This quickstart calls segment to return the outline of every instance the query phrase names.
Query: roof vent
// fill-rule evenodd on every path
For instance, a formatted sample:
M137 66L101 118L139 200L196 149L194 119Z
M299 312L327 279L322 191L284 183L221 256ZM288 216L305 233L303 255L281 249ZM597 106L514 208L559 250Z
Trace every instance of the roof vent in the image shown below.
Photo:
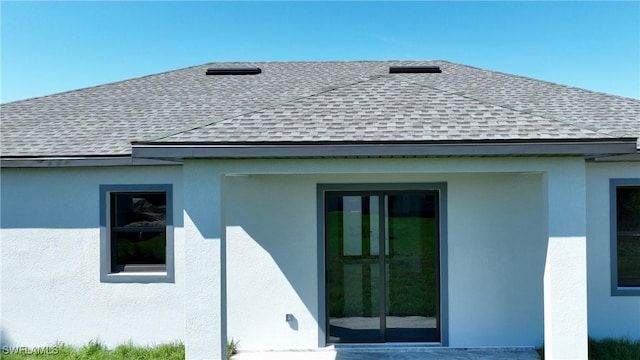
M206 71L206 75L252 75L259 74L263 71L258 67L244 67L240 68L208 68Z
M442 71L439 66L389 66L389 73L441 73Z

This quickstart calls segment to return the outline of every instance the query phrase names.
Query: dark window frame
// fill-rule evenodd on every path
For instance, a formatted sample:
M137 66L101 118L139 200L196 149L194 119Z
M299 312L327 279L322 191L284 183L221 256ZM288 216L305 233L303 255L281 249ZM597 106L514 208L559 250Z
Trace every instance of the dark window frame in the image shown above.
M135 185L100 185L100 236L101 240L100 263L100 276L101 282L139 282L143 283L162 282L174 282L174 245L173 222L173 188L171 184L137 184ZM115 227L112 221L113 212L111 206L116 194L139 194L142 193L164 193L166 198L166 213L164 230L158 227L149 227L138 229L142 232L164 232L165 238L165 264L152 264L116 266L113 259ZM122 228L116 231L121 233Z
M611 269L611 296L640 296L640 286L619 286L618 271L618 235L619 237L617 222L618 224L617 203L617 192L619 188L640 187L640 179L610 179L610 192L609 196L610 202L610 247Z

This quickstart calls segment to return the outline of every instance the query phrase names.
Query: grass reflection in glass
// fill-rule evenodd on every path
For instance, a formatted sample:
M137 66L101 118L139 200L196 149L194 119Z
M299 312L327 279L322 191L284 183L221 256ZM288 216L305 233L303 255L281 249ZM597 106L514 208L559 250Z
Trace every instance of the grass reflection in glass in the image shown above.
M389 253L385 256L386 266L386 288L387 316L423 316L432 317L436 315L437 256L435 218L405 216L389 218ZM342 211L332 211L327 214L327 251L329 314L330 318L351 317L374 317L379 315L377 290L379 256L342 256L343 243ZM364 215L363 223L368 223L368 215ZM361 290L352 288L361 286Z

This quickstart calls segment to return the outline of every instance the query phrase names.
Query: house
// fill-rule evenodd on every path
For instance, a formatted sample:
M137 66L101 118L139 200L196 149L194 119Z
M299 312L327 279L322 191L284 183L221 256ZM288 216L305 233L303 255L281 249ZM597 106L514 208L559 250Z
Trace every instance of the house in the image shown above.
M226 340L234 337L244 350L317 349L335 343L411 342L453 347L544 346L548 358L587 358L587 336L640 338L640 101L442 61L362 61L358 62L302 62L214 63L2 105L1 238L1 326L3 346L42 346L58 340L77 345L96 338L111 346L130 340L143 344L183 340L190 359L221 358Z

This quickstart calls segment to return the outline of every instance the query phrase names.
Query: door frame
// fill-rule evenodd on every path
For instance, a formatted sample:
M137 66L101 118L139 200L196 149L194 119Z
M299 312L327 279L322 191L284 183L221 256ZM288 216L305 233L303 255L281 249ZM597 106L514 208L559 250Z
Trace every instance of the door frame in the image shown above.
M439 234L438 238L439 260L439 287L438 291L439 299L439 316L440 346L449 346L448 329L448 274L447 221L447 184L443 182L436 183L352 183L330 184L317 184L317 218L318 246L317 250L318 256L318 316L317 320L319 325L318 340L319 347L325 347L328 343L328 306L326 286L327 275L326 262L325 223L325 193L335 191L383 191L437 191L439 196L438 200L439 206Z

